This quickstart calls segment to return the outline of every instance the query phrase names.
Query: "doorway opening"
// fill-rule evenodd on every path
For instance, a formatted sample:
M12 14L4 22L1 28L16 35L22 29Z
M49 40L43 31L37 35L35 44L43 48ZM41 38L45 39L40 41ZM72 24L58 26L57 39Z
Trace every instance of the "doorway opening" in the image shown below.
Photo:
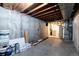
M48 23L48 37L52 37L59 38L63 38L63 28L64 22L62 21L55 21L57 22L52 22Z

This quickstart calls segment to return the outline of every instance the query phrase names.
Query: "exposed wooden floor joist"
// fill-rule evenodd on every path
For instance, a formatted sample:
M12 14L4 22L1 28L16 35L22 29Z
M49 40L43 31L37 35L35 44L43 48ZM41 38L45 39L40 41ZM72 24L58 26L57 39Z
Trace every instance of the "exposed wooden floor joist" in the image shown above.
M24 13L33 17L35 17L47 22L48 21L54 21L57 20L55 21L63 19L63 16L60 9L59 5L56 3L35 3L31 4L27 3L12 3L12 5L10 2L9 6L11 4L12 6L11 7L16 10L19 10L19 12ZM21 9L22 8L24 9ZM21 10L21 11L20 12L20 10Z

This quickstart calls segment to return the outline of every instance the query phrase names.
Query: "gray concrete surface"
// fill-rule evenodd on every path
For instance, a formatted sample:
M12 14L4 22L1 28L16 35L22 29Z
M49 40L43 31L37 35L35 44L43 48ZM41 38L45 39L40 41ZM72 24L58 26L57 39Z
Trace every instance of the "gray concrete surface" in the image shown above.
M78 53L79 53L79 10L78 10L75 15L73 19L74 19L73 22L73 40Z
M54 38L50 38L46 40L35 46L33 46L27 50L21 53L14 55L15 56L77 56L78 55L74 46L73 42L67 41L69 42L64 42L63 40Z
M45 27L45 22L38 19L25 14L20 13L14 10L10 10L0 7L0 30L6 30L6 29L10 30L10 38L12 39L19 38L24 36L24 31L28 32L29 34L30 40L36 40L41 38L40 35L41 32L43 32L42 29L44 25Z

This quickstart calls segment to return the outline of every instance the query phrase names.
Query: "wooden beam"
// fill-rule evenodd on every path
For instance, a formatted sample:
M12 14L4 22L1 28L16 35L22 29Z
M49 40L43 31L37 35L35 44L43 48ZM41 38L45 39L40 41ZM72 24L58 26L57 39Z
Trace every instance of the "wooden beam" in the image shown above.
M56 5L58 4L52 3L48 3L48 4L36 10L31 13L28 14L31 15L43 10L44 9L48 8L52 6ZM49 10L49 11L54 10L52 8L50 9ZM46 12L45 10L44 12ZM42 13L43 13L43 12L42 11ZM39 14L40 14L40 13L39 12ZM48 10L47 10L47 11L48 11Z
M29 7L22 12L20 13L26 13L39 6L44 3L35 3Z
M47 3L43 3L45 4L42 4L39 6L26 13L27 14L28 14L44 6L48 4Z
M47 19L52 18L60 18L61 17L62 19L62 15L58 14L57 15L53 15L49 16L50 15L46 16L40 17L37 17L42 19L43 17L44 19L47 18Z
M53 15L49 16L41 17L42 18L60 18L61 17L62 19L62 16L60 15Z
M20 4L21 3L16 4L18 3L12 3L12 10L14 10L18 9L18 8Z
M60 10L58 9L57 9L50 11L42 14L35 16L37 17L45 15L51 13L53 13Z
M38 18L43 21L48 22L60 20L63 18Z
M58 12L47 14L49 15L39 16L40 17L49 16L58 14L59 13L60 13L60 11L56 11ZM60 15L61 15L62 14L60 14Z
M40 17L46 19L47 18L48 19L53 18L51 19L55 18L53 19L58 18L60 18L60 16L54 15L54 16L42 17Z
M50 16L40 17L43 18L50 18L50 17L54 18L58 18L60 16L56 15L52 15Z
M45 11L55 7L58 5L54 5L56 6L52 6L43 10L38 12L34 14L32 14L33 16Z
M49 17L51 16L54 17L54 15L57 15L57 17L61 17L63 20L63 17L60 11L57 11L57 12L50 14L48 14L43 16L37 17L40 18L46 17L44 18Z

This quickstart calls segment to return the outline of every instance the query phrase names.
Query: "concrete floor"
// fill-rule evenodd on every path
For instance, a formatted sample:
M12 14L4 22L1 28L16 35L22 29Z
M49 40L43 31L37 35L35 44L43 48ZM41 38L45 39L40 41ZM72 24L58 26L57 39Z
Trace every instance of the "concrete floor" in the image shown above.
M74 46L73 42L68 41L70 42L65 41L67 42L62 41L64 40L54 38L50 38L46 40L35 46L33 46L27 50L21 53L14 55L17 56L77 56L78 55Z

